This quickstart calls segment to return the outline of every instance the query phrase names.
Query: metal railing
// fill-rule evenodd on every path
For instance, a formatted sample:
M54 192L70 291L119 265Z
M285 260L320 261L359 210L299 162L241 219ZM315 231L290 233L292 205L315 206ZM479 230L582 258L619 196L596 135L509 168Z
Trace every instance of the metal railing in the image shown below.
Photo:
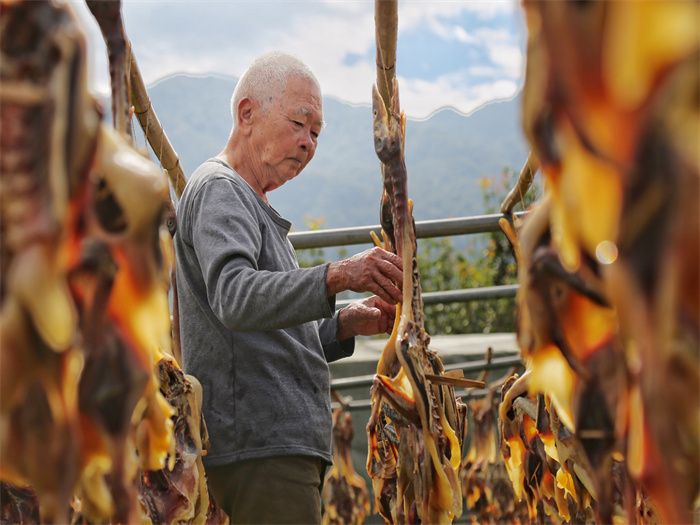
M420 221L415 222L416 238L428 238L494 232L500 231L499 221L503 218L510 221L513 216L522 217L525 212L520 212L515 214L494 214L477 216ZM301 232L291 232L288 237L295 249L306 249L363 244L373 244L370 232L381 233L381 225L377 225ZM421 294L425 305L444 303L454 303L490 299L514 297L520 285L502 285L490 287L429 292ZM346 307L350 300L337 300L336 308Z
M514 214L498 214L434 220L418 221L415 224L416 238L428 238L500 231L499 221L502 217L508 220L513 216L522 217L524 211ZM288 237L295 249L305 249L362 244L372 244L371 231L379 234L382 226L378 225L300 232L291 232Z
M444 366L446 371L455 370L461 370L466 373L471 372L479 372L483 370L501 369L523 364L520 357L504 357L502 358L495 358L490 361L469 361L456 363ZM333 379L332 386L337 389L359 387L372 385L375 374L368 375Z
M481 372L485 370L496 370L511 369L520 373L524 368L523 362L519 356L496 358L489 361L484 360L478 361L470 361L451 364L444 367L446 371L453 370L462 370L465 374L471 372ZM331 389L338 391L345 389L358 387L371 386L375 378L375 374L335 379L331 380ZM475 389L455 389L455 396L463 399L476 398L480 398L488 394L488 388ZM346 398L344 405L348 410L365 410L371 407L371 399L354 400L351 398ZM341 405L337 402L332 402L332 408L335 409Z
M425 292L421 294L424 305L464 302L492 299L514 297L519 289L519 285L515 284L513 285L503 285L487 287L453 290L430 292ZM352 300L336 300L336 308L338 309L348 305Z

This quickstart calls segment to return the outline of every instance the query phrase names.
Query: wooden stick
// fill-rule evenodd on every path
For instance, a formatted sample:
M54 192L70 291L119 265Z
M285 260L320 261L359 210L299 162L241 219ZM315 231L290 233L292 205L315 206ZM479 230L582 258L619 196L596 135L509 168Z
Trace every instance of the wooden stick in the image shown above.
M431 383L452 386L471 388L484 388L485 384L483 381L480 381L462 378L451 377L446 375L441 375L425 374L425 378L428 379Z
M130 94L137 118L153 151L168 174L169 179L178 199L182 196L187 181L178 157L163 128L154 110L146 89L134 53L130 50Z
M501 206L501 213L511 213L515 206L522 201L525 195L532 184L535 175L539 168L539 161L531 150L518 178L515 186L507 195Z
M398 13L396 0L375 0L375 22L376 58L377 88L389 113L393 104L391 103L394 93L393 81L396 74L396 55L398 31Z
M492 361L494 352L493 353L493 348L489 346L485 354L485 361L488 365ZM483 369L480 374L477 380L485 382L490 372L490 369Z
M517 397L512 404L514 411L520 415L524 414L529 416L533 421L537 421L537 406L535 401L522 397Z

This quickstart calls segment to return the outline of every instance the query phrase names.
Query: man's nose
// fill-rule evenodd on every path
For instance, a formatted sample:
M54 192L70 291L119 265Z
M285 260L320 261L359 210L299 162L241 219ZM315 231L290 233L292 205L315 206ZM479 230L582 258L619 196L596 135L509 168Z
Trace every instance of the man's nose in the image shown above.
M302 150L307 151L312 151L315 145L311 136L311 132L308 130L302 130L301 135L299 139L299 144Z

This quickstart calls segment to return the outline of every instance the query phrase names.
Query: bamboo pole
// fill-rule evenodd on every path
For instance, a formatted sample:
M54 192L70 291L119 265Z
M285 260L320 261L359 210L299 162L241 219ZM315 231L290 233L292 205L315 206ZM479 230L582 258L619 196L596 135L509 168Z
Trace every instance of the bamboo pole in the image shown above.
M535 175L539 168L539 161L531 150L526 161L518 177L515 187L509 192L501 206L501 213L507 214L512 212L516 205L522 201L525 195L532 184Z
M187 182L186 177L180 164L179 158L168 138L153 108L144 83L133 51L130 50L129 70L130 80L130 94L135 113L140 124L152 149L163 167L167 171L169 179L178 199L181 197Z
M393 82L396 74L396 56L398 32L397 0L375 0L375 22L376 56L377 88L389 113L392 106L391 102L394 94Z

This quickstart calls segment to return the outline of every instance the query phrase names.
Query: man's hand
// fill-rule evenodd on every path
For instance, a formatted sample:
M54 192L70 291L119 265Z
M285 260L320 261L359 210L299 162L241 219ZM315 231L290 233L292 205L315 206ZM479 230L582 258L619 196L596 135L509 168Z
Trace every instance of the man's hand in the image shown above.
M393 328L395 318L396 310L395 306L384 301L376 296L372 296L365 299L350 303L348 306L339 311L338 316L338 340L341 341L357 335L374 335L382 333L390 334Z
M356 292L369 292L375 294L388 303L395 304L401 300L401 292L403 275L401 258L396 255L381 248L375 247L362 252L345 260L333 263L329 266L326 280L328 297L345 290L350 290Z

